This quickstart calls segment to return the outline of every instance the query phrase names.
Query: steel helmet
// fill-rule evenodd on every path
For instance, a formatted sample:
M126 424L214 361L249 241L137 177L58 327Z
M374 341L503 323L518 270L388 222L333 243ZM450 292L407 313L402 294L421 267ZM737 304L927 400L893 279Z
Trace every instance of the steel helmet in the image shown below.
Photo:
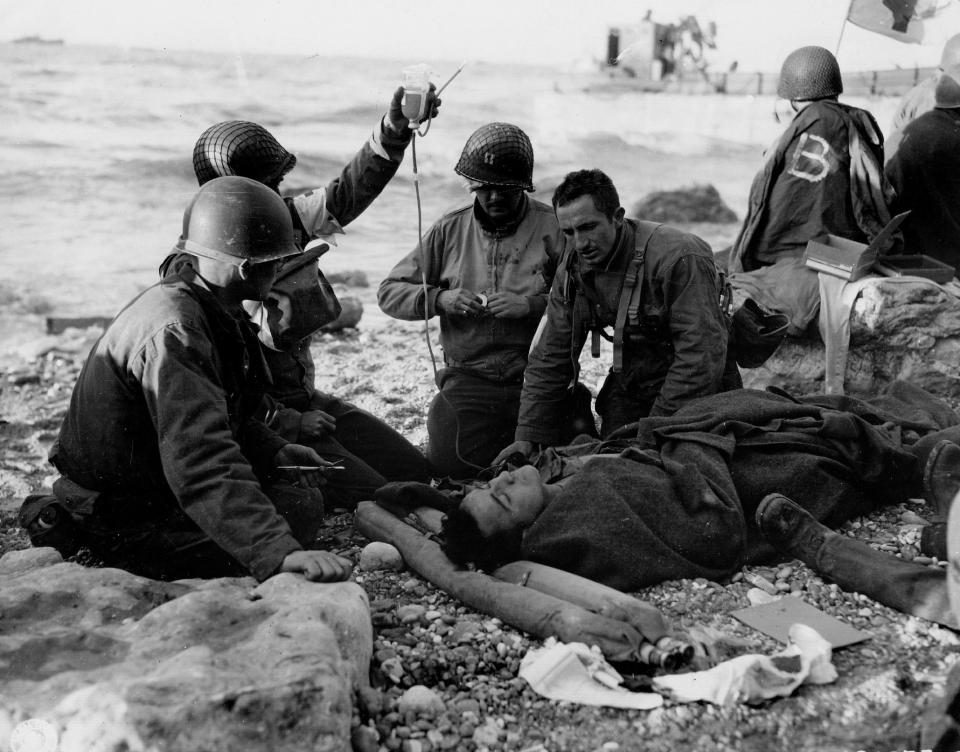
M468 179L485 185L522 188L529 191L533 190L532 176L534 159L532 144L524 131L512 124L493 122L480 127L467 140L455 169L456 173Z
M258 181L244 177L228 176L213 179L202 186L185 211L182 240L178 245L185 252L233 264L240 260L253 263L274 260L302 253L296 242L290 211L284 201L277 193Z
M950 38L944 46L940 63L940 73L934 90L935 108L960 108L960 33Z
M944 71L937 80L934 91L934 106L938 109L947 109L960 108L960 67L953 68L954 74Z
M225 121L212 126L202 133L194 147L193 154L194 170L200 186L217 177L230 176L242 176L266 183L278 181L296 165L296 158L281 146L269 131L256 123L245 121Z
M943 48L939 67L944 70L954 66L960 65L960 34L956 34L948 39Z
M783 63L777 89L778 96L784 99L803 101L821 99L841 94L843 90L842 80L838 63L834 55L827 49L817 46L804 46L790 53Z

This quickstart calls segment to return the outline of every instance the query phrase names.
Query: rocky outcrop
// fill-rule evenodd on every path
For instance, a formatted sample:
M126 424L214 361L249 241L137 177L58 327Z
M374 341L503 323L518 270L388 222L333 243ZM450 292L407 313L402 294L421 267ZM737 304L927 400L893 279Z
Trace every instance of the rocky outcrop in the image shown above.
M923 282L899 282L868 285L854 303L850 318L850 341L845 373L845 393L855 396L868 396L876 393L892 380L906 380L938 396L950 399L960 399L960 300L942 288ZM823 391L825 369L824 344L818 339L788 338L762 367L742 371L744 386L758 388L775 384L795 393Z
M292 574L279 575L259 585L250 578L156 582L115 569L86 567L62 561L52 548L9 552L0 561L0 736L5 745L18 723L36 718L53 724L59 736L58 752L183 751L348 750L354 691L366 688L372 645L372 631L366 594L356 583L316 584Z
M724 202L716 188L709 184L699 184L680 189L652 192L634 204L629 215L645 220L672 223L733 223L739 221L736 213Z

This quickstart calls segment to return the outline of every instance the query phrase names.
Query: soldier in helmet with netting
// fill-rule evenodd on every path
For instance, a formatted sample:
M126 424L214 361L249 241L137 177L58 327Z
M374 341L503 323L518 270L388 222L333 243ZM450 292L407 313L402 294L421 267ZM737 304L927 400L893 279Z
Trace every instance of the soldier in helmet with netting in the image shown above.
M244 300L261 300L268 295L283 261L300 257L288 208L275 192L253 179L222 176L204 184L185 213L182 243L194 262L178 266L123 308L93 347L80 374L50 459L61 474L51 495L27 498L20 517L35 545L52 545L68 556L87 548L99 562L156 579L252 575L262 580L278 572L299 572L313 580L345 580L353 567L347 558L309 548L323 521L322 466L328 464L310 448L283 440L254 416L268 378L254 330L242 306ZM316 466L317 472L299 472L287 466Z
M444 216L425 233L422 244L399 262L380 285L377 301L384 312L398 319L415 320L439 316L444 365L437 376L439 390L430 407L428 419L429 458L440 475L460 478L477 475L512 438L528 351L541 317L557 265L561 242L558 225L551 207L526 195L533 190L534 151L526 133L515 125L497 122L482 126L468 138L454 171L465 179L473 196L468 204Z
M822 239L829 234L868 244L890 220L889 204L893 197L892 188L883 175L883 135L871 113L837 101L844 88L837 60L828 49L810 45L789 53L782 66L777 92L795 113L782 135L769 149L750 189L747 216L728 257L729 283L756 303L761 311L785 314L790 322L786 332L795 336L805 332L820 310L818 274L805 267L802 257L809 239Z
M259 328L262 351L271 372L267 413L271 427L286 439L311 446L325 458L339 463L343 469L331 477L324 492L329 505L351 508L387 481L426 480L432 471L422 453L386 422L333 394L318 391L315 386L316 366L311 350L312 335L340 315L340 303L318 267L318 257L336 243L334 239L374 201L396 173L413 133L401 107L403 88L398 88L374 132L335 178L322 187L285 197L298 245L307 252L283 267L266 299L247 302L246 309ZM217 177L235 175L255 179L279 193L281 183L298 161L264 126L248 121L226 121L210 126L198 137L193 150L193 167L200 186ZM161 266L161 275L173 264L189 260L189 253L179 246ZM431 83L428 108L431 118L437 115L440 102Z

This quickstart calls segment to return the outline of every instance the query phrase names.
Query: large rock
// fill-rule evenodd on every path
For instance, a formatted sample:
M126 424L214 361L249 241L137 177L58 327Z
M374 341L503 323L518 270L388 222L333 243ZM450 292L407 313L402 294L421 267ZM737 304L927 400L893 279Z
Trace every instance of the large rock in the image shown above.
M354 691L366 688L372 645L372 631L366 594L355 583L315 584L291 574L279 575L259 585L251 578L157 582L111 568L88 568L63 561L48 548L13 553L0 560L0 749L4 749L16 724L31 718L51 722L60 734L58 752L183 751L348 750Z
M342 284L332 284L333 288L341 305L341 314L336 320L327 324L321 328L321 332L337 332L347 328L357 328L363 314L363 304L359 297L351 292Z
M907 380L940 397L960 399L960 301L939 287L921 282L899 282L868 285L854 304L850 319L850 342L845 374L845 392L854 396L870 396L894 380ZM819 339L788 338L761 368L742 370L744 386L762 388L770 384L781 386L794 393L823 391L825 370L824 345Z
M651 221L671 223L734 223L738 221L736 213L726 205L716 188L710 184L697 184L674 190L656 191L647 195L633 205L629 216Z

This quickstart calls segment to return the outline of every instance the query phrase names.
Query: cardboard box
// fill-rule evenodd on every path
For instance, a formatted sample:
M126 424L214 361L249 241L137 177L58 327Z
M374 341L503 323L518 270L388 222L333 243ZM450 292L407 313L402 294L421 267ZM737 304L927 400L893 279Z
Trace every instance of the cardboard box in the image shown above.
M877 259L878 250L865 244L828 234L825 242L809 240L802 260L807 267L850 281L856 280L869 273Z
M881 256L877 262L875 268L878 273L887 276L916 276L926 278L941 284L948 283L955 275L955 268L930 256L920 254L910 255L889 255Z
M807 267L850 281L855 281L870 273L878 259L880 249L885 248L890 238L910 212L904 212L894 217L869 245L828 234L825 241L809 240L802 260Z

